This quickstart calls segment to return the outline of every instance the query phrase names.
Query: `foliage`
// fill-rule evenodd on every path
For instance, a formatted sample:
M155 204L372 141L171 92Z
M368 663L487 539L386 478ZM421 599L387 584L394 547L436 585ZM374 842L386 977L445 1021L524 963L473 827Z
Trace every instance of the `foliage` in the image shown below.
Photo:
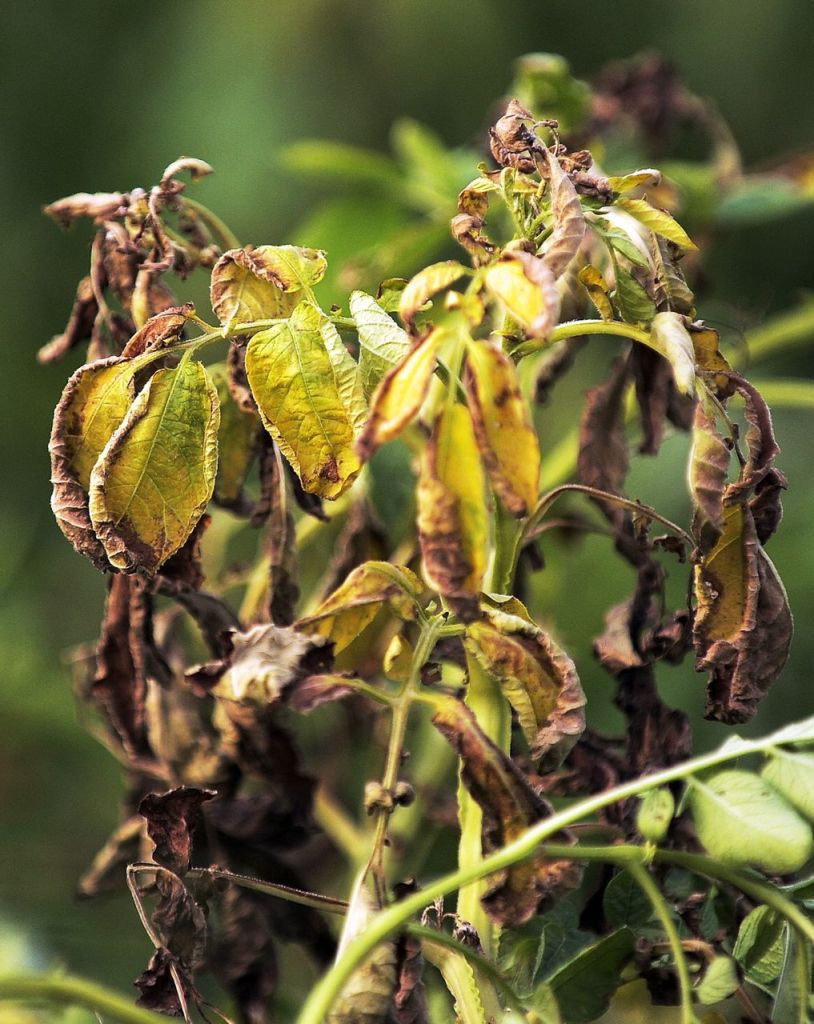
M768 405L695 309L700 250L674 216L677 188L652 168L606 176L597 157L630 125L648 143L647 99L661 87L649 64L595 97L556 60L524 58L512 99L488 133L491 157L467 183L458 181L461 162L415 124L398 129L399 163L336 145L300 144L288 165L391 191L416 215L415 229L350 267L351 278L393 268L415 274L347 295L347 311L320 298L330 264L323 250L291 245L241 245L216 216L189 197L181 175L210 172L201 160L177 160L151 190L67 197L47 209L63 225L88 216L98 228L67 330L40 352L48 362L87 342L89 359L71 376L55 413L51 441L54 514L65 536L110 580L100 642L79 666L78 692L97 713L96 731L124 765L129 785L121 824L81 884L92 896L125 876L155 953L137 982L141 1007L187 1019L216 1011L198 986L200 972L213 972L245 1021L265 1021L276 993L279 940L300 944L324 974L299 1011L299 1024L427 1020L443 1006L467 1024L525 1019L568 1024L599 1019L623 988L641 978L654 1003L678 1004L682 1024L708 1018L701 1007L739 999L754 1020L808 1020L811 998L810 884L793 878L813 856L811 720L759 741L732 739L717 752L692 760L689 721L658 695L656 668L693 657L707 677L707 717L729 724L747 722L785 665L793 627L784 588L765 549L781 522L784 478ZM626 733L608 738L589 728L578 668L533 607L543 539L551 532L604 532L636 578L632 596L610 609L595 654L614 682ZM589 337L614 340L616 356L604 381L589 389L579 422L576 457L557 486L540 489L553 453L540 443L546 400ZM688 529L624 493L636 417L642 455L656 456L667 430L690 431ZM707 176L723 196L715 215L732 216L762 183L742 176L730 137L711 108L681 88L660 99L712 144ZM364 788L367 830L345 808L341 765L377 750L382 716L389 720L383 773ZM434 768L457 761L458 865L435 881L425 881L421 831L448 831L456 772ZM168 281L206 270L216 324L173 297ZM308 545L331 537L336 553L316 580ZM671 610L665 582L675 572L687 575L686 603ZM319 737L315 782L299 754L310 727ZM460 259L444 258L437 228L450 220ZM381 494L391 488L415 515L406 528ZM338 949L324 913L345 915ZM314 890L340 887L351 874L347 901ZM549 515L559 500L572 503L559 521ZM586 518L573 503L587 498L595 513Z

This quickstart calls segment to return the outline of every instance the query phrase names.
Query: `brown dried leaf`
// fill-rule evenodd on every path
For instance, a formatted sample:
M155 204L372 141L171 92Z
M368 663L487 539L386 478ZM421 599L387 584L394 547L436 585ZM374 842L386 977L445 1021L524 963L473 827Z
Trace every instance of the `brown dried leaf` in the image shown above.
M202 805L217 795L209 790L186 787L180 787L161 794L153 793L147 794L139 805L139 814L146 820L148 833L155 846L153 857L155 863L167 868L175 874L184 875L189 868L193 845L192 836L199 819Z
M139 859L144 831L144 822L138 814L128 818L116 827L103 846L94 857L90 866L82 875L77 886L77 896L89 899L114 890L124 884L126 865Z
M181 306L172 307L151 316L129 341L122 352L122 358L131 358L144 352L167 347L180 340L182 332L190 313L195 309L192 303L187 303Z
M578 463L579 477L585 485L619 494L629 466L628 438L625 428L624 401L628 378L628 361L617 361L608 380L589 390L581 421ZM603 510L612 522L616 523L625 515L617 509L603 506Z
M133 982L140 994L137 1000L137 1005L171 1017L182 1017L183 1010L176 986L173 970L180 981L185 998L195 1000L195 990L189 975L177 962L176 958L167 949L161 948L153 954L145 971Z
M453 698L444 698L433 717L433 723L451 744L462 761L462 782L483 811L483 848L486 853L499 849L519 836L534 823L550 815L551 810L547 803L532 790L522 772L480 729L471 711L461 702ZM536 913L541 903L550 901L578 883L581 870L570 861L547 861L539 856L520 862L490 878L483 904L490 917L501 925L519 925Z
M94 326L99 309L90 277L85 277L79 283L68 323L63 333L56 336L38 351L37 358L40 363L45 364L53 362L61 358L78 345L91 339Z
M397 980L393 1000L393 1010L394 1024L430 1024L425 988L422 980L424 961L421 951L421 940L405 933L397 942Z
M266 907L250 893L231 885L221 896L219 905L222 928L212 960L212 965L219 978L232 994L243 1019L248 1024L266 1024L270 1016L270 1001L276 988L278 973L272 929Z
M553 219L553 230L543 249L543 260L556 281L561 277L577 254L585 236L586 224L581 204L573 183L562 167L559 161L549 148L544 147L543 153L548 172L549 184L549 193Z
M710 403L700 399L696 406L689 470L690 490L696 510L694 529L703 548L708 551L723 529L723 501L730 461L730 451L717 428L715 411Z
M788 481L783 472L773 466L755 486L754 496L749 500L749 508L753 518L758 539L764 546L778 528L783 516L781 497L782 491L788 488Z
M124 213L129 202L129 195L120 193L78 193L53 202L45 207L43 212L52 218L64 228L70 227L75 220L81 217L88 217L93 219L95 223L100 224L108 220L115 220Z
M770 409L758 390L738 374L730 374L732 381L745 403L744 415L747 422L745 438L748 452L747 463L742 469L738 480L727 488L727 501L743 500L747 494L755 489L772 467L775 459L780 452L780 448L774 436Z

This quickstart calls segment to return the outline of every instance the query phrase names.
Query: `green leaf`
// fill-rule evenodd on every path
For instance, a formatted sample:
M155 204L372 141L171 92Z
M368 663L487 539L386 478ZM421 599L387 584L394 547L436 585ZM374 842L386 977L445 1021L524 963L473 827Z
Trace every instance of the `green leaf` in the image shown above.
M733 956L741 964L749 979L760 985L768 985L780 975L783 966L785 951L786 924L782 916L767 906L759 906L747 915L741 923L733 950Z
M686 321L680 314L672 312L662 312L654 315L650 328L650 346L667 359L672 368L676 387L682 394L695 395L695 359L692 339L686 327Z
M613 877L606 887L603 896L603 910L609 925L614 928L626 926L637 929L649 923L653 916L653 910L649 900L633 877L626 871L621 871Z
M814 821L814 754L808 753L786 751L779 747L769 751L769 760L761 772L762 777L776 790L780 793L803 815L810 821Z
M213 268L210 287L212 307L221 324L287 317L302 297L302 291L310 288L324 277L327 267L324 251L289 245L281 246L265 246L232 249L223 254Z
M343 402L335 370L321 331L323 320L321 312L310 303L304 302L297 306L289 319L253 336L246 350L246 370L250 386L265 426L299 476L305 490L334 500L351 485L362 466L353 449L354 431L352 419Z
M711 855L727 864L757 867L770 874L786 874L798 870L814 852L811 828L777 792L757 775L742 770L724 770L709 776L690 780L688 800L699 839Z
M203 365L187 358L175 369L159 369L136 399L125 418L110 439L92 473L90 481L90 512L92 523L112 565L125 572L143 571L152 574L185 543L212 497L217 469L217 436L220 417L217 392Z
M613 995L621 983L620 974L633 955L635 944L635 934L628 928L622 928L585 949L546 980L555 994L559 1007L569 1024L585 1024L598 1018L607 1010Z
M630 323L649 323L657 313L655 304L644 288L633 276L630 272L616 264L614 270L616 285L614 296L624 319Z
M648 257L625 232L617 229L602 230L602 237L616 252L623 256L636 266L646 270L651 270L651 263Z
M234 400L228 385L228 372L225 362L210 364L208 370L217 391L221 415L218 433L218 464L214 495L218 502L228 506L240 500L247 475L255 455L255 445L259 429L258 417L241 409Z
M656 234L666 238L685 250L696 251L697 247L684 230L667 211L654 208L644 200L625 198L617 201L615 206L629 214Z
M777 986L772 1014L773 1024L811 1024L812 1017L811 982L812 964L811 945L807 939L801 936L793 929L789 927L782 973Z
M694 991L699 1002L705 1005L710 1005L728 998L739 988L740 983L735 963L729 956L716 956L708 964L701 982L695 986Z
M662 841L666 836L675 813L675 800L669 788L664 787L650 791L644 795L637 813L636 824L641 835L649 842L657 843Z
M385 311L371 296L361 291L353 291L349 301L351 315L356 324L359 340L359 371L365 396L369 399L384 376L402 361L411 348L410 337Z
M517 992L525 994L531 990L541 966L545 949L544 916L536 916L524 924L500 930L498 966L508 981Z

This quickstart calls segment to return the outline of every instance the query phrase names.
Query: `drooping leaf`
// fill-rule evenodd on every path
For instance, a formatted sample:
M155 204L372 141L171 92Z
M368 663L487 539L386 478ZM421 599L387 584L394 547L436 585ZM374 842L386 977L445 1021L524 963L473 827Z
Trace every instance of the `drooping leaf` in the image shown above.
M213 493L217 464L217 434L220 418L217 392L202 364L187 359L175 369L160 370L150 379L109 441L92 472L90 482L90 514L92 523L112 565L123 571L153 573L185 543L203 513Z
M488 530L488 515L484 500L485 479L470 414L464 405L455 404L443 412L437 419L422 459L417 492L418 514L417 518L424 573L429 583L450 602L451 607L465 620L477 616L477 599L486 565L486 546Z
M309 302L298 304L288 320L254 335L246 350L246 369L250 386L265 426L297 473L305 490L325 498L334 499L350 486L360 469L360 463L353 449L354 431L352 417L343 402L334 367L321 332L322 313Z
M775 789L780 793L803 815L810 821L814 821L814 754L787 750L778 747L770 751L770 756L760 775Z
M119 357L110 357L81 367L70 377L55 411L49 447L53 490L51 506L61 530L79 552L87 556L99 569L109 567L107 556L91 525L88 498L91 473L101 453L115 430L122 422L132 401L133 366Z
M409 330L413 329L416 314L432 296L447 288L469 271L457 261L450 260L430 265L422 270L411 279L400 295L399 313Z
M545 146L544 157L548 171L549 182L548 186L553 220L553 229L543 249L543 259L555 280L561 277L577 254L584 237L586 228L585 219L579 198L573 183L561 166L559 161L549 148Z
M527 614L512 614L494 609L486 609L486 617L468 625L464 644L491 677L497 680L516 713L535 760L550 766L560 764L585 728L585 699L573 661L554 642L551 637L530 620Z
M635 945L635 934L630 928L621 928L583 950L567 963L546 979L546 983L553 991L559 1006L569 1024L583 1024L597 1019L607 1010L612 996L621 983L620 975L624 967L632 957Z
M812 961L811 942L789 927L782 971L778 981L772 1013L772 1024L810 1024L812 1017L812 1000L811 993Z
M213 269L211 280L211 301L214 312L222 324L283 317L291 314L301 297L301 292L319 282L327 269L325 254L319 250L290 246L265 246L229 250L222 255Z
M615 203L616 207L625 211L656 234L665 238L686 250L695 251L697 247L684 230L666 211L652 207L649 203L641 199L622 198Z
M655 268L654 291L656 303L660 309L668 309L694 319L695 313L695 297L688 285L679 264L683 254L679 247L653 234L648 247Z
M744 400L744 414L747 424L745 439L747 450L747 460L737 481L728 488L727 497L741 499L756 488L773 467L774 461L781 450L774 435L771 412L766 402L756 388L737 373L729 375L735 387Z
M578 465L580 479L586 485L619 494L629 467L628 443L624 415L624 399L628 376L628 365L623 360L615 365L608 380L589 390L583 411L580 426ZM603 511L614 521L619 520L619 510L603 507Z
M145 323L128 341L122 352L123 358L132 358L145 352L167 347L180 339L189 314L194 308L190 302L182 306L171 307L152 316Z
M647 924L652 920L654 912L651 904L641 887L628 871L620 871L613 877L604 890L602 902L604 913L608 923L612 928L629 927L635 930Z
M91 277L87 276L81 279L79 283L68 323L63 333L55 336L45 345L40 348L36 357L40 363L46 364L59 360L75 347L91 339L98 312L98 306Z
M784 919L768 906L762 905L757 907L747 915L741 923L733 950L733 956L742 966L749 980L762 985L770 984L780 975L783 966L786 926Z
M643 243L639 240L639 244L625 231L613 227L602 231L601 236L606 243L611 247L615 254L622 255L634 265L651 272L651 263Z
M465 385L476 438L492 485L503 503L517 517L526 516L536 501L540 469L540 453L539 444L514 364L498 345L485 341L468 345Z
M361 291L353 291L349 300L350 313L356 324L359 340L359 371L365 395L369 400L383 377L401 362L410 350L411 342L409 337L371 296Z
M531 337L545 338L556 324L560 307L560 299L553 273L543 259L521 250L504 252L498 261L483 269L483 281L489 293L502 304L508 313Z
M698 370L716 374L710 381L718 398L723 400L734 394L735 386L731 376L731 366L720 352L718 332L702 323L687 323L687 328L692 342L695 362Z
M661 183L662 176L660 171L652 168L646 168L620 176L608 176L608 182L613 191L621 194L631 191L641 186L654 187Z
M650 326L650 346L666 358L671 365L676 386L681 393L691 395L695 394L695 368L693 343L685 324L684 318L674 312L662 312L655 315Z
M734 866L751 866L759 868L770 874L786 874L798 870L814 852L811 829L786 800L757 775L741 770L723 770L702 779L693 778L689 785L688 802L699 839L712 857Z
M393 998L393 1006L394 1024L430 1024L426 992L423 980L424 960L421 941L417 937L410 935L403 935L397 944L397 980Z
M714 408L702 398L696 405L689 465L689 484L698 519L695 527L705 547L710 547L709 537L715 538L722 531L724 518L723 499L730 462L730 451L718 430Z
M624 320L630 323L649 323L656 313L655 303L646 290L630 272L617 264L614 269L616 285L614 296L615 300Z
M601 272L594 265L587 264L580 269L578 276L579 281L585 288L593 304L603 320L612 320L614 315L610 297L610 290Z
M416 604L420 599L423 589L421 581L408 569L388 563L372 561L363 564L352 571L343 584L326 599L313 613L297 622L296 627L301 632L320 635L332 640L337 654L350 644L373 620L384 603L389 603L394 613L409 621L416 616Z
M202 805L214 797L215 792L189 787L180 787L160 794L152 793L145 796L139 804L139 814L146 820L148 833L155 846L152 860L181 876L189 869L193 845L192 837L199 820Z
M705 1005L710 1005L726 999L735 993L741 984L734 961L728 956L716 956L708 963L702 979L694 988L695 995L699 1002Z
M549 815L551 809L535 792L515 763L484 735L469 707L454 698L446 698L438 704L432 721L461 757L461 780L482 811L482 848L487 853L505 846L535 822ZM580 869L570 861L548 861L539 856L517 863L491 877L482 903L492 919L503 925L522 924L533 915L542 901L547 901L578 884Z
M353 426L354 433L359 433L368 415L367 403L360 373L360 369L343 342L337 328L328 318L322 317L320 327L325 346L334 369L334 373L340 398Z
M418 413L426 396L435 370L437 353L442 342L448 334L444 327L434 329L421 341L394 367L388 371L377 387L371 401L369 418L356 443L356 451L363 460L368 460L380 445L395 438Z
M260 425L256 414L243 411L235 401L230 390L226 363L209 364L207 369L217 391L220 409L220 422L218 432L218 464L214 492L215 501L226 506L234 506L240 503L246 478L257 451L257 438Z

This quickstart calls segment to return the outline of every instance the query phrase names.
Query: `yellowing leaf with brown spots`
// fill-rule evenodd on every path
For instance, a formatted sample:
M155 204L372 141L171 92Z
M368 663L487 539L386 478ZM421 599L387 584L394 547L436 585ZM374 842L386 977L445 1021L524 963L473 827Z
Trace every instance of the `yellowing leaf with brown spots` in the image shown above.
M433 264L423 269L410 280L402 292L399 305L399 312L405 324L412 329L416 314L432 296L448 287L469 271L457 261L450 260Z
M334 366L321 331L323 316L313 304L305 302L299 304L289 319L253 336L247 347L245 363L248 380L265 426L297 473L305 490L328 499L335 499L353 482L360 468L360 462L353 449L354 432L352 419L343 401Z
M436 358L441 342L448 336L448 331L442 327L434 330L408 353L401 362L388 372L378 385L371 401L369 417L356 443L356 451L363 460L368 460L380 445L395 438L418 413L426 397L436 365Z
M518 375L513 362L498 345L486 340L468 345L465 384L477 442L492 485L503 503L512 514L519 517L526 515L536 501L540 469L540 452L538 438L533 426L527 404L522 395Z
M455 404L445 410L436 421L431 438L423 455L417 491L419 537L425 578L450 604L464 621L478 616L477 599L486 565L486 546L488 534L488 515L484 497L485 479L471 417L465 405Z
M342 585L336 590L310 615L298 621L295 627L301 632L317 634L332 640L336 654L347 647L373 620L385 602L389 603L394 612L405 619L414 619L416 612L416 605L424 588L420 580L408 569L385 562L369 561L353 570Z
M123 571L153 573L185 543L212 497L217 469L217 437L220 415L216 389L202 364L188 359L174 369L159 370L149 381L106 446L90 477L90 519L112 565Z
M504 252L498 261L483 270L483 279L487 289L504 307L509 315L532 337L544 339L556 324L559 313L560 299L553 273L542 258L520 251Z
M92 470L110 437L123 420L132 401L132 381L136 367L118 357L110 357L81 367L70 377L55 411L49 448L53 489L51 505L61 530L79 552L87 556L100 570L109 566L107 556L92 527L88 505L88 491Z
M594 265L588 264L579 270L578 279L585 288L593 304L599 313L603 320L613 320L613 309L610 297L610 290L601 272Z
M301 292L319 282L324 275L328 265L323 251L295 246L265 246L230 249L222 255L212 271L210 290L213 309L221 324L284 317L291 313L302 296Z

